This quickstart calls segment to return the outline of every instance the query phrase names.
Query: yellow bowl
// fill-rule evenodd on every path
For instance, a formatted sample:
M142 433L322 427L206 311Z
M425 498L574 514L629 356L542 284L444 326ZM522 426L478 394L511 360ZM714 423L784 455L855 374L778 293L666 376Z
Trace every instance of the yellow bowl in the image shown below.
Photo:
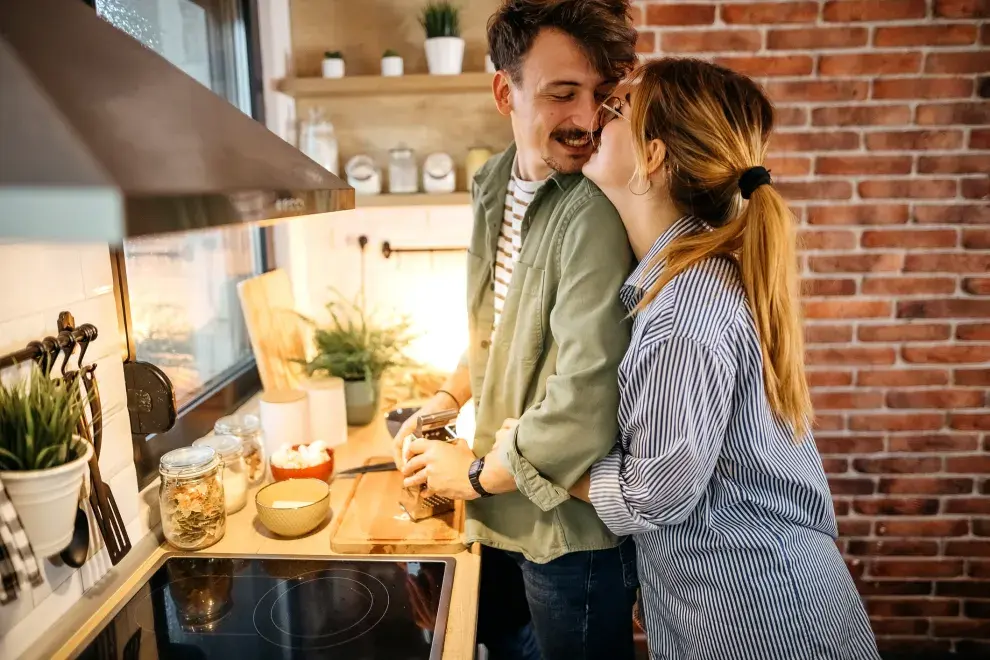
M258 516L266 528L278 535L290 537L300 536L309 532L318 527L325 519L329 510L329 501L330 487L326 482L313 478L305 479L290 479L271 484L258 491L255 498Z

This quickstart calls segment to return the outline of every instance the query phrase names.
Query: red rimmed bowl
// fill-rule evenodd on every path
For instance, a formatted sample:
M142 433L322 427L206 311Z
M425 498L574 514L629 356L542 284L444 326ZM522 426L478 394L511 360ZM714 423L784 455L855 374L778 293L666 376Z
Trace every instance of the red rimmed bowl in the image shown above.
M285 468L276 466L274 463L270 463L270 468L273 480L277 482L292 479L303 479L310 478L317 479L328 482L333 472L334 466L334 456L332 448L327 448L325 451L327 457L326 461L317 465L303 468ZM301 445L297 444L292 447L294 450L298 450Z

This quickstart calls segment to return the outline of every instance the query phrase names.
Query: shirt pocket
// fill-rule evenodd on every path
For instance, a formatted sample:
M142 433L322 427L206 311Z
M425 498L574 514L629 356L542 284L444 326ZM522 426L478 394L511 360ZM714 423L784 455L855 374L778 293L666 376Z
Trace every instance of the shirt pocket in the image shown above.
M507 349L509 355L525 364L533 364L542 357L545 335L544 303L545 273L543 269L517 261L514 267L496 334L496 341Z

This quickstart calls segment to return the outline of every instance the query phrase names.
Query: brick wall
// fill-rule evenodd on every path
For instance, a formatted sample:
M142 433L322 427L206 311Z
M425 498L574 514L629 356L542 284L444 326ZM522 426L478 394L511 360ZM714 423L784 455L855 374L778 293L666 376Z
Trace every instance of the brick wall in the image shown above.
M802 222L809 372L818 418L817 440L832 486L843 548L885 651L925 655L948 651L990 655L990 200L990 0L860 0L759 2L726 0L717 2L637 1L641 53L690 55L711 59L758 78L778 105L779 128L768 167Z

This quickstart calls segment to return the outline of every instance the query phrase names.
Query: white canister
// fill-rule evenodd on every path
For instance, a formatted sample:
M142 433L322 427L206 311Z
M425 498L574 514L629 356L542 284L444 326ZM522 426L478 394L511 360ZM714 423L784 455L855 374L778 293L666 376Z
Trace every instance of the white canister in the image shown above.
M310 379L304 383L308 398L311 437L313 441L324 441L328 447L332 447L345 443L348 431L344 381L336 377Z
M324 78L333 78L331 79L343 78L345 74L345 63L342 57L325 57L322 62L322 74Z
M260 401L260 414L266 450L269 457L283 445L309 444L310 440L309 435L309 412L306 392L299 390L273 390L263 392Z
M398 56L389 56L381 58L381 75L385 77L401 77L404 73L404 62L402 57Z
M447 153L438 152L429 155L424 161L423 174L423 185L425 193L454 193L456 186L456 178L454 161Z

